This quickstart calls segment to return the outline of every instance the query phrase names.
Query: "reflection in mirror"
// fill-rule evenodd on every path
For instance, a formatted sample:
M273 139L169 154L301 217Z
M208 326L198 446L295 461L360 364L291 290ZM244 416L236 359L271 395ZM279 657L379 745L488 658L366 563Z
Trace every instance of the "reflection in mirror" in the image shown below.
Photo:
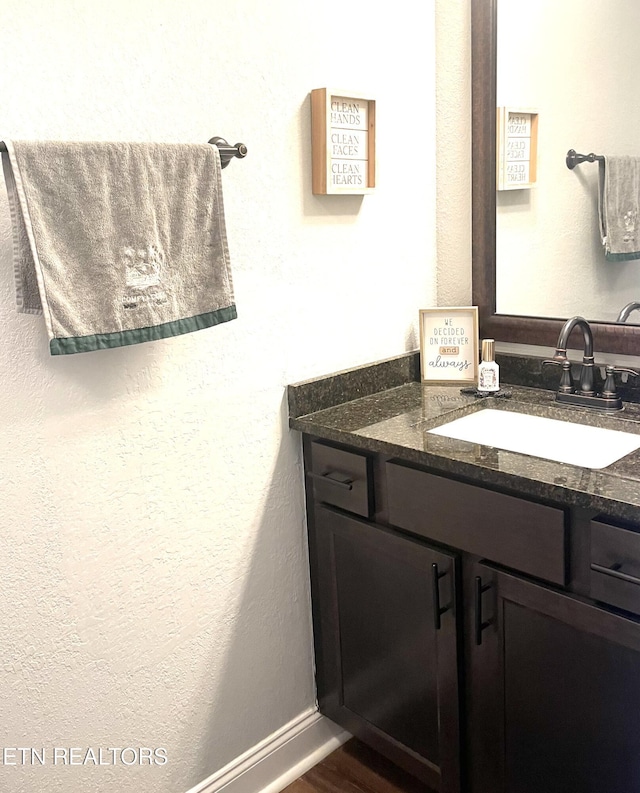
M616 321L621 323L627 321L629 317L632 312L640 310L640 302L632 301L623 307L623 308L619 314Z
M578 314L600 322L640 323L640 260L615 262L605 260L598 213L599 163L583 163L570 170L565 163L568 149L605 155L640 155L640 104L637 100L636 75L640 5L636 0L597 0L586 8L583 0L538 0L523 7L522 0L498 0L497 49L497 106L535 109L538 113L537 185L531 188L496 192L496 310L500 314L564 318Z

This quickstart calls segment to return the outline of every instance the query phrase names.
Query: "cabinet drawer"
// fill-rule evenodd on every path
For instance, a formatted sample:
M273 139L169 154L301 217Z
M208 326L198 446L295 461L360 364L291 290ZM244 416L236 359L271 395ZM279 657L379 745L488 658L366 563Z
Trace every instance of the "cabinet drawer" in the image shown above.
M556 584L565 585L567 578L566 518L564 510L524 499L496 492L390 462L387 467L389 518L393 525Z
M370 517L373 512L373 488L371 459L366 454L339 449L319 441L312 441L311 446L311 464L307 474L313 483L314 496L317 501L335 506L364 517Z
M592 598L640 614L640 534L634 531L606 523L600 520L591 520L591 556L590 592Z

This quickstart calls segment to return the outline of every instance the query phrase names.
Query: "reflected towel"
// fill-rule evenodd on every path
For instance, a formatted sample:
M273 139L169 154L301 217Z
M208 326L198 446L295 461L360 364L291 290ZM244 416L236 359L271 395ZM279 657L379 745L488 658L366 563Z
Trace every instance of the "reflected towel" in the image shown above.
M13 228L13 244L18 310L24 313L44 313L52 355L90 351L144 342L194 331L234 319L236 314L223 208L220 159L217 147L207 144L92 143L7 141L7 153L2 155Z
M599 216L601 237L605 252L605 258L610 261L626 261L640 258L640 157L628 156L607 156L599 162Z

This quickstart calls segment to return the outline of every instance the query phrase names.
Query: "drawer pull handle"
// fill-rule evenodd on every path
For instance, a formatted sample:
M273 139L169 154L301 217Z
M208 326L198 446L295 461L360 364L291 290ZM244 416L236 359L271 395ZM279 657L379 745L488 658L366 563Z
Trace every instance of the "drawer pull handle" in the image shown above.
M353 479L346 475L334 471L330 471L324 474L318 474L312 471L308 471L308 476L319 481L327 482L340 488L350 491L353 489Z
M452 609L452 601L449 605L442 607L440 605L440 600L439 581L448 574L448 571L443 572L439 572L438 565L437 563L432 563L432 584L434 611L434 624L435 630L440 630L441 626L441 615Z
M484 585L480 576L475 576L475 590L474 594L475 604L475 642L479 647L482 643L482 632L493 623L493 618L483 622L482 615L482 594L492 587L491 583Z
M592 562L591 566L591 570L621 580L638 585L640 585L640 578L622 572L618 569L622 566L619 563L610 567L603 566Z

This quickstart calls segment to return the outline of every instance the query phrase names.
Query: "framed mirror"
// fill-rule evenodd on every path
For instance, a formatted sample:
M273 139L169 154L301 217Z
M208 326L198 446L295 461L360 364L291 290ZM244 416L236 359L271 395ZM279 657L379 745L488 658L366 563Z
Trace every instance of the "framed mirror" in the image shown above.
M496 294L496 109L498 105L498 0L471 0L472 114L472 257L473 303L479 307L479 324L481 337L517 343L555 347L560 329L567 317L544 317L537 315L498 313ZM640 325L618 323L614 321L601 321L586 314L592 327L596 353L605 352L633 355L640 355ZM562 272L558 271L555 282L550 288L570 290L572 286L570 277L563 280ZM630 295L629 301L636 299L637 295ZM575 314L587 313L576 309ZM566 155L566 148L558 156Z

